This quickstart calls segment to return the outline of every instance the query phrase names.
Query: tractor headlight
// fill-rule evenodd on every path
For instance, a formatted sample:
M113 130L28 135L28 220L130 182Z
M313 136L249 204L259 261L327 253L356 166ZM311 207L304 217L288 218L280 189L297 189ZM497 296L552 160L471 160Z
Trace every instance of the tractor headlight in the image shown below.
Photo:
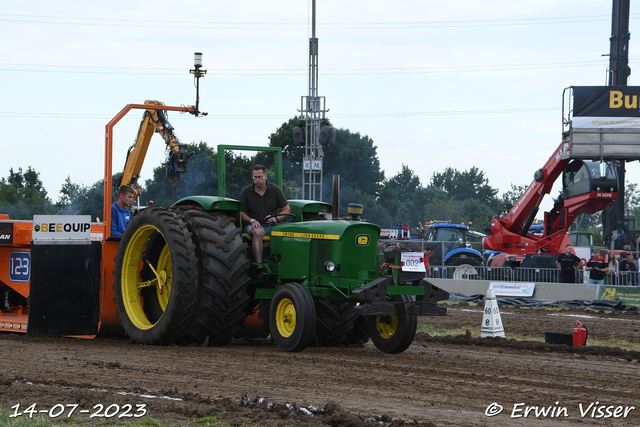
M327 272L331 272L334 271L336 266L335 265L332 261L326 261L323 266L324 266L324 268Z

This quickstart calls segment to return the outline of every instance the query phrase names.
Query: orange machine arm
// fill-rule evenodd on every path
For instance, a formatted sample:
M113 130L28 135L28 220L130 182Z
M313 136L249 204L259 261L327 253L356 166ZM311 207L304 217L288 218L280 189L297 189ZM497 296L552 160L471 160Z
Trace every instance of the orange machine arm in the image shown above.
M104 179L103 212L105 239L111 237L111 210L113 146L113 127L132 109L141 109L146 110L141 125L136 143L127 156L127 163L125 167L125 172L129 177L126 182L124 174L122 183L135 183L139 174L154 129L158 129L169 149L173 151L179 150L179 140L173 134L173 129L167 122L163 124L158 113L162 114L166 111L180 111L195 114L195 108L183 106L179 107L167 106L157 101L146 101L145 104L128 104L106 125L105 136L105 175ZM137 142L141 143L139 147Z

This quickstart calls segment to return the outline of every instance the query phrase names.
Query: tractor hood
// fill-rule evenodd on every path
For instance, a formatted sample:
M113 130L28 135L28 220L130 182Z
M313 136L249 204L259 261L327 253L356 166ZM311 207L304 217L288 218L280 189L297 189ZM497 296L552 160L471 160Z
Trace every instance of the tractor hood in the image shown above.
M375 246L379 237L381 229L378 225L363 222L344 220L328 220L324 221L316 221L287 223L278 225L271 228L272 241L277 237L290 237L329 240L341 240L347 235L359 230L366 231L370 237L376 240L372 242Z
M281 262L280 271L280 276L285 279L297 279L321 276L357 278L363 272L377 270L377 246L381 230L379 226L364 222L341 220L325 220L296 223L290 223L278 225L271 228L270 237L272 254L280 255ZM330 261L335 265L335 270L331 271L326 269L324 264Z

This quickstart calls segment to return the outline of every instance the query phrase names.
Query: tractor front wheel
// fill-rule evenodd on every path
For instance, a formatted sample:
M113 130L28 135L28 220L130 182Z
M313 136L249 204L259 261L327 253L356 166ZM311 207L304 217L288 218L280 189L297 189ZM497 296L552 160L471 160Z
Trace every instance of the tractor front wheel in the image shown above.
M316 314L313 298L307 289L298 283L288 283L279 287L276 291L271 302L269 312L269 320L272 339L281 350L289 352L296 352L305 349L311 342L315 334Z
M411 345L417 329L417 316L408 313L407 307L407 303L411 301L411 296L402 295L393 297L392 302L394 302L395 311L394 315L387 315L372 317L369 322L371 340L380 351L387 353L399 353L404 351Z

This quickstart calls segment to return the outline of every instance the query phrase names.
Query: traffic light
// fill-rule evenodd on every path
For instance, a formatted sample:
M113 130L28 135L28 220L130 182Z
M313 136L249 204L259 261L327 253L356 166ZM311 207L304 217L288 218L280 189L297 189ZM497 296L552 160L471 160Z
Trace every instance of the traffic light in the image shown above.
M336 133L335 128L331 126L325 126L321 128L319 136L319 142L321 145L328 146L335 144Z

